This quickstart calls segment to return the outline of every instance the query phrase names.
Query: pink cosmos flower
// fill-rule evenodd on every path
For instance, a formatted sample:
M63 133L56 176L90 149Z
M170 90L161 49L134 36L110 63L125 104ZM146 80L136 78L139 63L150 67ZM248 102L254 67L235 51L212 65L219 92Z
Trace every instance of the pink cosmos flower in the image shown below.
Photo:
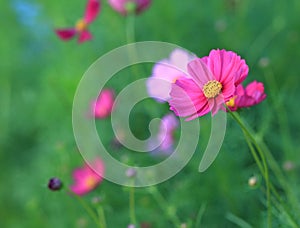
M78 42L81 43L85 41L90 40L92 37L91 33L87 29L89 24L96 19L97 15L99 14L100 8L100 4L99 0L88 0L85 12L83 19L80 19L73 28L57 29L55 31L59 38L66 41L69 40L75 36L78 35Z
M104 171L104 165L103 161L99 158L96 158L91 165L85 164L84 167L78 168L73 171L73 175L74 183L71 187L70 185L70 190L74 193L81 196L82 195L86 194L94 189L100 184L103 179Z
M177 78L181 77L185 77L190 78L187 72L187 66L188 62L196 58L196 57L185 50L177 48L172 51L168 59L164 59L156 63L153 68L151 77L149 77L146 84L147 86L148 94L152 97L157 99L157 101L162 102L166 101L170 98L171 84L175 82Z
M134 10L136 14L140 13L149 7L151 3L151 0L110 0L108 1L112 8L123 15L127 15L129 6L130 3L136 4Z
M264 92L264 87L263 83L255 81L253 81L244 88L242 85L238 85L236 89L236 93L235 94L226 104L230 109L231 111L235 111L240 108L243 108L252 106L257 104L261 102L266 98L266 94Z
M91 109L92 115L96 118L105 118L111 114L114 102L114 91L110 89L103 89L100 94L96 100L92 101L91 105Z
M170 109L174 111L176 115L183 117L188 117L187 120L191 120L199 116L202 116L211 111L213 116L219 111L217 110L223 109L223 104L228 101L234 96L236 88L246 77L248 73L248 67L243 59L235 53L231 51L221 50L212 50L209 54L209 56L192 60L188 65L188 72L192 77L191 79L184 77L179 77L173 85L170 93L171 99L168 101L171 107Z
M159 148L161 151L166 152L170 151L172 149L174 142L174 138L173 136L174 132L178 127L178 119L172 114L167 114L162 118L162 122L160 126L160 130L158 136L159 140L163 141L162 142Z
M159 130L157 137L157 141L162 143L158 147L154 152L154 154L163 154L167 155L168 154L172 151L174 143L174 132L178 127L179 123L178 120L175 115L171 113L166 115L162 118Z

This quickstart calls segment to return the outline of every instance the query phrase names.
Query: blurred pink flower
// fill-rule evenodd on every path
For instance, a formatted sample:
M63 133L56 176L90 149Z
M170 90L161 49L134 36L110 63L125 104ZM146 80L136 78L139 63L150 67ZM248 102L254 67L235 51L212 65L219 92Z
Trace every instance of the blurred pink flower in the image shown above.
M114 10L115 10L123 15L127 15L128 11L128 8L131 7L129 4L133 4L133 6L135 6L133 10L134 10L136 14L140 13L145 10L150 6L151 2L151 0L109 0L108 2Z
M72 38L76 35L78 35L79 36L78 41L80 43L91 39L92 37L91 33L87 29L89 24L96 19L97 15L99 14L100 8L100 4L99 0L88 0L86 8L84 17L77 22L75 26L76 27L71 28L59 29L55 29L55 31L59 38L66 41L66 40L70 40Z
M191 120L199 116L203 116L211 111L213 116L221 109L223 109L223 104L228 101L234 96L237 85L241 83L246 77L248 73L248 67L243 59L235 53L231 51L221 50L212 50L209 54L209 56L193 60L188 65L188 72L192 77L191 79L184 77L178 78L175 83L172 84L169 103L171 107L170 109L174 111L176 115L183 117L188 117L187 120Z
M73 171L73 175L74 183L71 187L70 185L70 190L74 193L81 196L82 195L86 194L94 189L100 184L103 179L104 171L104 165L103 161L99 158L96 158L91 165L91 167L87 164L84 165L84 167L78 168Z
M162 154L167 155L172 152L174 143L174 131L178 128L179 124L179 122L175 115L171 113L166 115L162 118L159 130L157 137L157 141L155 142L161 142L157 149L154 150L154 154L156 155L160 155Z
M236 93L235 94L226 104L230 109L231 111L235 111L240 108L243 108L252 106L257 104L261 102L266 98L266 94L264 92L264 87L263 83L255 81L253 81L244 88L242 85L238 85L236 89Z
M160 102L165 102L170 98L171 84L175 82L177 78L181 77L185 77L190 78L187 72L187 66L188 62L196 58L196 56L194 56L188 52L182 49L173 49L168 59L164 59L156 63L153 68L151 77L148 78L147 82L147 86L148 94L152 97L156 99Z
M103 89L100 94L96 100L92 101L91 106L92 115L96 118L105 118L110 115L113 107L114 101L114 91L111 89Z
M174 142L174 135L173 137L174 131L178 128L179 122L178 124L178 119L172 114L171 113L166 115L162 118L162 122L160 126L160 130L158 136L159 140L163 141L159 147L159 148L161 151L166 152L170 151L172 149Z

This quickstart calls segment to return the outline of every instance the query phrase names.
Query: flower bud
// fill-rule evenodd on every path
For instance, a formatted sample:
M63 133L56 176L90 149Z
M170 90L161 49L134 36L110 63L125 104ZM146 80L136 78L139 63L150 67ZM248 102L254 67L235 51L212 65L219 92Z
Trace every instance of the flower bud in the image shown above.
M50 179L48 183L48 188L53 191L56 191L61 189L63 185L61 180L58 178L54 177Z
M248 181L248 185L251 187L255 187L257 184L258 180L256 176L251 176L253 177L250 177Z
M135 177L137 173L136 169L132 168L130 168L126 170L126 176L130 178Z

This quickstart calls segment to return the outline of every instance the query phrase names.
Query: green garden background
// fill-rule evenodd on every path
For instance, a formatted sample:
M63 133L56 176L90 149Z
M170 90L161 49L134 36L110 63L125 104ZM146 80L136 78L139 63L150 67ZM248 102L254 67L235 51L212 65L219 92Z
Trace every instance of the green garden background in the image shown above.
M71 26L82 16L86 2L82 0L64 1L13 0L0 2L1 31L0 44L0 133L0 200L0 227L97 227L77 199L66 192L72 181L72 170L82 165L83 160L76 146L72 128L72 104L77 85L84 73L93 62L106 53L126 43L126 18L113 10L106 1L102 1L100 16L89 27L94 39L79 45L75 39L67 42L59 40L53 29ZM206 56L211 49L217 48L235 51L245 59L250 69L247 82L255 80L264 82L267 99L259 105L242 111L241 115L257 133L256 137L267 144L287 180L289 192L282 197L291 201L293 214L299 223L300 181L300 123L299 119L300 71L300 0L294 0L217 0L213 1L195 0L183 1L175 0L153 1L151 7L135 18L136 41L164 41L184 47L199 56ZM266 227L266 204L263 180L237 124L228 116L226 137L218 157L211 167L203 173L198 172L198 166L210 133L210 117L201 117L201 138L196 152L190 162L179 174L157 186L165 200L161 206L152 196L148 187L135 189L136 216L139 223L146 227L174 227L169 215L175 212L182 223L192 227ZM92 206L94 197L100 197L105 214L107 227L127 227L129 223L129 189L104 180L97 189L81 198ZM148 125L152 118L161 117L168 112L168 105L149 100L138 104L132 113L131 128L136 137L144 139L149 136ZM115 157L121 160L128 160L140 165L158 162L153 158L135 158L135 154L123 148L111 147L113 136L109 119L97 121L98 128L102 131L103 142ZM133 79L129 70L120 73L107 84L112 88L118 93ZM275 208L272 213L274 227L290 227L288 219ZM48 180L56 175L64 182L64 190L51 192L47 187ZM151 73L152 64L146 64L140 78L148 77ZM256 189L248 186L248 179L256 175L258 182ZM271 173L271 180L275 185L279 182Z

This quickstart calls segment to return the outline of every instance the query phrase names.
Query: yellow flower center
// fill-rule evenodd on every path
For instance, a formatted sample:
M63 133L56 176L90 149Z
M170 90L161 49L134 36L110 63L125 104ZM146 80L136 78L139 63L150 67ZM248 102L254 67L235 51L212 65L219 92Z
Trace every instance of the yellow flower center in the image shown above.
M226 104L229 108L230 107L234 107L235 106L235 102L236 96L232 97L228 102L227 100Z
M221 92L222 88L222 84L216 80L210 80L212 81L208 81L203 87L203 92L206 98L213 98L215 97Z
M79 19L81 20L78 20L75 26L76 30L79 32L81 32L87 28L87 24L83 19Z
M96 179L91 176L87 177L87 179L85 180L85 184L87 188L92 189L96 186L97 182Z
M179 77L174 77L172 81L172 83L176 83L176 82Z

